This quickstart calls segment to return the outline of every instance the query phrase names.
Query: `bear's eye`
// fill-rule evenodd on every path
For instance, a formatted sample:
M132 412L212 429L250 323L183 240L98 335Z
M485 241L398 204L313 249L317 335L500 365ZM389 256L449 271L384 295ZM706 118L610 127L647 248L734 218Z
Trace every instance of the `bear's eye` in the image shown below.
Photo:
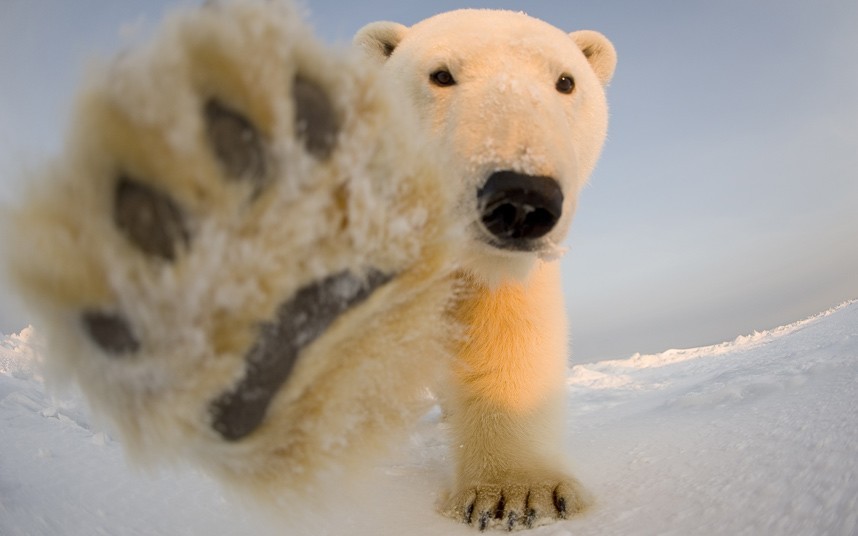
M452 75L449 71L441 69L432 73L430 76L430 80L435 84L441 87L445 87L455 85L456 82Z
M566 94L570 94L574 90L575 84L574 80L571 75L561 75L556 83L556 89L560 92Z

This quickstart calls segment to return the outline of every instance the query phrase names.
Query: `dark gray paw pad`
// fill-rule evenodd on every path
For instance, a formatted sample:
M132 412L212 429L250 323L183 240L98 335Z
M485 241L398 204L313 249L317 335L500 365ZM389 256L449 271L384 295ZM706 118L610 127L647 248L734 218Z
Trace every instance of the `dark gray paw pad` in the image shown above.
M295 128L298 138L302 139L308 152L320 159L324 160L329 156L335 147L340 126L339 119L327 94L321 86L298 75L294 80L292 88L292 96L295 108Z
M116 187L114 207L114 222L130 241L146 254L174 261L179 245L188 246L189 236L181 210L175 202L165 194L139 181L124 176L119 179Z
M212 426L224 439L232 441L242 439L258 428L264 419L270 402L286 381L303 348L311 344L327 330L339 316L365 300L377 289L390 280L391 276L372 270L365 279L348 272L343 272L304 287L278 309L275 319L262 325L257 340L246 356L246 367L244 376L232 390L224 393L211 403Z
M226 107L216 100L209 100L205 106L204 113L208 138L214 152L228 178L235 180L246 180L257 184L262 182L266 175L266 163L262 138L250 121L238 113Z
M116 356L136 352L139 348L139 344L126 320L118 314L114 314L95 311L89 311L82 314L82 319L85 330L94 342L103 350L108 353Z

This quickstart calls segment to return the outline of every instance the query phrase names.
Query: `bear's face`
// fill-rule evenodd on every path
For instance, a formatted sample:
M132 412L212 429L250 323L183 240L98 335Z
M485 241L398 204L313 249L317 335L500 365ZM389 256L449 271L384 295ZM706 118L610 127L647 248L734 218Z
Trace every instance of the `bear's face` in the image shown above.
M478 244L474 269L489 279L526 272L535 258L555 255L568 230L580 190L595 165L606 134L607 116L604 88L613 72L617 57L610 42L599 33L586 31L568 34L544 22L519 13L487 10L459 10L431 17L411 27L389 22L372 23L357 33L356 42L385 64L385 69L413 103L427 132L434 139L452 169L450 179L461 187L462 208L476 212L472 232Z

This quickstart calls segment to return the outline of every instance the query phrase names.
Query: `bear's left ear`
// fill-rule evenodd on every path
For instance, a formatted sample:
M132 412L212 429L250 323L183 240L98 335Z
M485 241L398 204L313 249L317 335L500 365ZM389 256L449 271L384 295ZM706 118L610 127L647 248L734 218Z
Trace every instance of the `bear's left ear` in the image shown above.
M615 49L611 42L602 34L595 31L584 30L573 32L569 34L572 39L579 47L587 59L603 86L606 86L612 78L617 62L617 57Z
M359 30L353 39L353 43L364 50L371 58L382 63L388 59L404 37L408 30L406 26L398 23L386 21L380 21L368 24Z

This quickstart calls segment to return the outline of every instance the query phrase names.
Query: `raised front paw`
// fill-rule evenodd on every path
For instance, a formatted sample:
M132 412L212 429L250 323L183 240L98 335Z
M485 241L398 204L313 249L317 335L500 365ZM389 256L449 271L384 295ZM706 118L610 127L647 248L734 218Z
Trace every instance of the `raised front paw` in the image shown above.
M490 527L504 529L510 531L535 527L566 518L582 511L589 502L587 494L576 480L570 478L563 480L538 481L530 483L510 482L499 484L480 484L466 487L455 494L448 500L444 512L448 516L475 527L483 531Z
M355 57L319 46L290 7L278 2L216 3L174 15L151 45L125 52L91 78L82 94L65 154L37 179L32 193L12 217L7 261L14 283L39 317L35 328L49 340L48 361L56 375L79 383L95 409L114 421L129 452L147 460L182 457L257 491L272 483L297 486L333 464L362 458L377 435L408 420L425 397L420 387L443 364L445 332L441 316L450 292L444 275L453 245L449 197L433 167L422 154L407 115L395 105L373 69Z

